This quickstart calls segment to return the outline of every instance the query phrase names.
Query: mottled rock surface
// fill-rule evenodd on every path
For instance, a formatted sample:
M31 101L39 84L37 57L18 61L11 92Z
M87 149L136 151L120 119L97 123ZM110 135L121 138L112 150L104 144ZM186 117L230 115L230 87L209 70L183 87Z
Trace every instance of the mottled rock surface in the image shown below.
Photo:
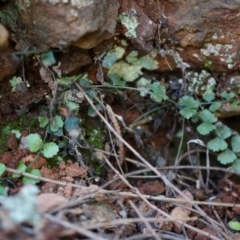
M112 37L115 32L116 22L119 5L117 0L92 0L72 1L50 0L32 1L28 3L19 0L18 5L22 2L22 10L19 17L21 26L25 29L24 39L30 44L41 49L45 49L51 47L64 47L70 44L86 49L92 48L105 39Z
M168 1L162 0L155 0L151 1L145 0L120 0L121 4L120 14L121 13L135 19L139 23L136 28L136 37L125 35L142 51L147 52L156 47L164 58L159 58L160 68L163 71L174 69L182 65L175 63L181 61L186 63L193 68L202 68L207 60L213 61L212 69L219 72L232 72L239 69L240 56L239 52L240 48L240 25L238 24L240 17L240 2L232 0L209 0L205 1L197 0L172 0ZM126 32L126 27L123 23L123 32Z

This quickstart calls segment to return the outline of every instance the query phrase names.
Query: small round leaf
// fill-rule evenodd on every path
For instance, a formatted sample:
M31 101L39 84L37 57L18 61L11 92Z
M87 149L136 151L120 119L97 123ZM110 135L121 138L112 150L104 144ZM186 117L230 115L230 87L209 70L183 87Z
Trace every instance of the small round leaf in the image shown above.
M43 149L43 153L44 157L49 158L51 158L58 153L59 149L58 145L56 143L52 142L44 144Z
M226 149L225 151L218 155L217 159L219 159L217 160L223 164L226 164L233 163L236 158L237 158L236 154L231 151L230 149Z
M233 136L231 139L231 144L233 152L239 153L240 151L240 136Z
M27 136L27 143L30 151L33 152L37 152L42 146L42 140L40 135L38 134L31 134Z

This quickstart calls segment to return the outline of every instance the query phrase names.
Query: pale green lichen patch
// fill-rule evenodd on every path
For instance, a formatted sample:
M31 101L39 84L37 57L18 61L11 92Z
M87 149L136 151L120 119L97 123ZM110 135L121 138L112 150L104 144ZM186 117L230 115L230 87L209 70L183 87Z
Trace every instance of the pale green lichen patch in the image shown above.
M94 0L45 0L45 2L48 2L52 4L53 5L61 3L66 4L70 2L72 6L77 8L79 9L90 5L94 3Z
M227 53L234 47L230 44L217 44L207 43L200 51L204 56L208 57L212 55L215 56L219 56L220 60L223 62L227 63L227 67L230 69L231 69L237 64L235 63L234 62L234 58L235 58L237 54L236 52L229 54L231 53Z
M191 93L195 93L199 94L204 92L209 89L213 89L216 85L216 82L214 78L210 76L212 75L204 70L202 70L201 73L194 72L190 72L186 75L186 79L187 79L189 83L188 90Z
M137 22L137 18L134 14L130 14L123 12L125 13L119 14L118 20L119 19L123 26L124 25L126 27L127 31L125 32L125 36L133 38L135 38L137 37L136 30L137 26L138 28L139 23Z
M205 45L205 49L202 49L200 50L203 55L206 56L210 56L212 54L215 56L219 56L220 53L219 53L222 47L222 45L221 44L217 44L215 45L211 43L209 43Z

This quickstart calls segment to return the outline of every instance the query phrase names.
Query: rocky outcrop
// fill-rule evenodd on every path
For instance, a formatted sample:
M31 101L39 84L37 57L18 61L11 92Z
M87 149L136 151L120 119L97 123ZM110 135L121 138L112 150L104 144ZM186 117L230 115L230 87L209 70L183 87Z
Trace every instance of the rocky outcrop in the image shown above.
M116 22L119 7L118 0L84 0L80 1L66 0L52 0L30 1L22 1L18 0L18 4L21 8L19 19L20 24L25 31L23 38L31 45L41 49L45 49L51 47L64 47L72 44L80 48L89 49L95 46L102 41L113 36L115 32Z
M173 70L180 67L203 68L206 61L212 61L212 69L217 72L232 72L239 69L240 53L240 27L239 23L240 15L240 2L231 0L208 0L204 1L198 0L155 0L151 1L145 0L120 0L121 6L120 13L132 19L138 23L135 29L136 37L126 35L142 52L147 52L156 47L160 54L159 62L161 71ZM123 24L122 31L126 34L128 26Z

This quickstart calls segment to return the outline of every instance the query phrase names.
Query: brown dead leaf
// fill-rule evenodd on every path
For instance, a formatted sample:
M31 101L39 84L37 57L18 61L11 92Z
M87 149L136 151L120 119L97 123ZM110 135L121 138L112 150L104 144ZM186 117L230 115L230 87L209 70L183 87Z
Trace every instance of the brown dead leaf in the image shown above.
M68 201L67 198L64 197L60 195L53 193L44 193L37 196L37 212L41 213L45 213L48 212L53 209L63 204L64 204Z
M187 222L184 219L188 218L191 213L191 210L188 210L192 208L192 207L191 203L187 202L187 199L185 203L178 204L182 206L183 207L177 206L172 210L172 211L170 215L175 219L181 219L182 222ZM173 222L174 230L175 231L178 233L181 233L182 231L182 223L177 222ZM184 192L183 190L183 194L192 200L193 200L193 196L189 191L185 190ZM184 199L183 196L179 195L175 198L180 199Z

